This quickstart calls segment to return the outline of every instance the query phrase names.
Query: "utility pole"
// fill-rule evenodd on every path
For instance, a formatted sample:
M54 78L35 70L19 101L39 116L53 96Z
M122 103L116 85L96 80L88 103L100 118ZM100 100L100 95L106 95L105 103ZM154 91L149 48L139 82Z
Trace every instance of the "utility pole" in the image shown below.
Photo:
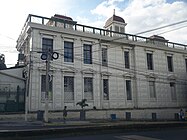
M55 60L59 58L59 54L56 52L54 52L50 49L52 48L49 48L45 51L47 52L37 52L40 53L44 53L41 55L41 59L46 61L46 84L45 82L46 86L45 99L45 105L44 116L44 120L47 124L48 123L48 119L49 103L49 79L50 81L49 77L50 65L50 60L53 59Z
M46 59L46 86L45 101L45 105L44 120L46 122L48 122L48 116L49 104L48 106L49 100L49 73L50 67L51 53L49 48L46 53L47 58Z

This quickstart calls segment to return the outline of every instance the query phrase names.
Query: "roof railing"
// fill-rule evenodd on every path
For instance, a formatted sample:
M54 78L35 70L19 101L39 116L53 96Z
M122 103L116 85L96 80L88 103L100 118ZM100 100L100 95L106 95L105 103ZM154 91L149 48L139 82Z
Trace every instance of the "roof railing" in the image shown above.
M18 39L19 42L20 40L22 35L25 31L27 24L28 23L30 22L44 25L49 26L61 26L64 28L69 28L78 31L84 32L101 35L101 36L105 36L116 37L116 40L124 39L133 41L138 42L142 42L155 44L158 43L158 40L151 39L151 38L134 35L130 34L113 31L99 28L89 26L78 24L77 23L73 21L69 21L65 19L51 18L30 14L29 14L23 27L20 35ZM168 47L180 49L186 50L187 46L187 45L183 44L176 43L165 41L161 41L159 42Z

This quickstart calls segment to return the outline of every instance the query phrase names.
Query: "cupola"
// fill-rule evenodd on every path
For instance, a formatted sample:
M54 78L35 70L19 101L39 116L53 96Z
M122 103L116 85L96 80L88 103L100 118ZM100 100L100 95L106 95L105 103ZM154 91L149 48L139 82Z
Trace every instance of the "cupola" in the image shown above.
M125 33L125 26L128 24L124 22L126 21L121 17L115 15L115 10L114 8L113 16L109 18L106 22L104 27L105 29L118 32Z

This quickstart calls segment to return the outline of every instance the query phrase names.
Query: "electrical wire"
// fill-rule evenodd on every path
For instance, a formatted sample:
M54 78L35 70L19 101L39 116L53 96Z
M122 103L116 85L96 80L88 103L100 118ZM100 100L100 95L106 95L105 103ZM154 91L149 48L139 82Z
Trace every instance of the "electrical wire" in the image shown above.
M158 30L172 26L173 26L187 22L187 20L182 20L184 21L181 21L174 23L163 26L152 29L151 29L134 34L137 35L146 33L151 32L157 30Z

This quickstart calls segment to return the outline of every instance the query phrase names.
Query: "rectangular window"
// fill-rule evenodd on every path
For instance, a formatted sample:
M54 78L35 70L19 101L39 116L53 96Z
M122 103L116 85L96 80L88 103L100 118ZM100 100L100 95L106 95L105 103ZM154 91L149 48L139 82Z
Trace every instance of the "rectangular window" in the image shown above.
M124 53L125 64L125 68L129 69L130 67L129 54L128 50L127 52L126 50Z
M46 75L41 75L41 100L43 100L44 102L46 95ZM53 90L52 82L53 84L52 76L49 76L49 88L48 99L51 100L52 100L52 88Z
M177 99L176 96L176 90L175 83L171 82L170 81L170 86L171 94L171 98L172 100L176 100Z
M147 66L148 70L153 70L153 55L151 53L147 53Z
M74 55L73 46L73 42L64 41L64 62L73 62L74 60Z
M92 64L92 45L85 44L83 45L84 53L84 64Z
M42 52L47 52L49 49L52 53L53 51L53 39L46 38L42 38Z
M109 100L109 86L108 79L103 79L103 99L105 100Z
M172 56L167 56L168 69L169 72L173 72L173 65Z
M156 93L155 86L155 82L153 81L149 81L149 86L150 98L156 98Z
M46 54L48 52L53 52L53 39L47 38L42 38L42 51L43 53L41 54ZM52 58L51 59L52 61Z
M121 33L125 33L124 28L125 27L120 27L120 31Z
M132 96L131 87L131 81L130 80L126 80L126 88L127 100L132 100Z
M74 100L74 77L68 76L64 76L64 99L65 101L69 101Z
M107 52L107 48L102 48L102 66L108 66Z
M91 78L85 77L84 80L84 98L88 100L93 100L93 78Z
M118 32L119 32L119 26L115 26L115 31Z

